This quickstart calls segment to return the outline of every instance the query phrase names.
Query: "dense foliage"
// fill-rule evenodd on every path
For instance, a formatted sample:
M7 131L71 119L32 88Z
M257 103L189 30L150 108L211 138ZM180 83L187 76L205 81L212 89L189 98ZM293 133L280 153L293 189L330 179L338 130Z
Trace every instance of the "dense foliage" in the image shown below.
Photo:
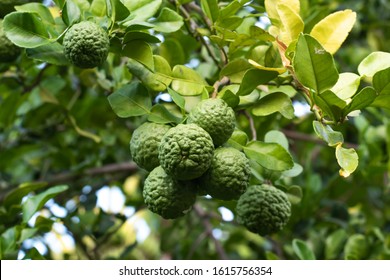
M207 0L56 0L23 4L7 10L0 22L0 41L14 44L8 57L0 47L0 259L358 259L390 259L390 188L389 177L390 122L390 5L387 1L287 0L237 0L229 1ZM145 180L149 173L133 162L129 146L133 132L147 122L179 127L186 122L191 110L201 101L210 98L222 99L234 110L236 121L235 129L225 145L240 151L250 160L250 185L271 185L292 207L288 223L278 232L271 231L263 236L250 232L237 221L236 200L226 201L198 195L193 207L180 218L166 220L146 208L143 191ZM110 39L110 52L99 56L99 63L80 68L64 52L64 40L75 25L83 21L95 22ZM177 183L159 169L148 185L160 182L168 189ZM163 198L152 189L146 202L150 205ZM189 205L179 205L184 212Z

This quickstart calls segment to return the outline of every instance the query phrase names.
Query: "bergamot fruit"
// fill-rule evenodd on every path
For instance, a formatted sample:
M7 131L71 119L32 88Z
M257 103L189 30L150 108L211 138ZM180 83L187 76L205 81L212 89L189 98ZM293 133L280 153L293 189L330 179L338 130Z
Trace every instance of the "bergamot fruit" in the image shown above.
M21 49L12 43L6 36L3 29L2 21L0 21L0 62L11 62L15 60L19 55L21 53Z
M236 208L238 222L246 227L250 231L259 234L263 236L280 231L287 223L291 214L291 204L288 199L286 194L282 191L272 186L263 184L265 185L257 185L249 186L246 192L238 200Z
M106 31L94 22L86 21L81 22L73 25L66 33L63 40L64 52L65 57L73 64L81 68L93 68L102 65L107 58L109 50L110 44L108 35Z
M171 127L167 125L154 123L150 122L146 122L134 130L132 137L130 141L130 150L132 157L133 161L140 167L148 171L152 171L156 167L160 165L158 157L158 148L162 138L165 134Z
M158 166L149 174L145 181L143 192L144 201L149 210L161 216L166 219L174 219L183 216L190 210L196 199L195 189L191 181L179 181L171 176L167 175L162 167Z
M209 168L214 150L214 146L210 135L203 129L195 124L179 124L168 131L162 139L159 148L159 160L166 173L180 180L189 180L200 177Z
M213 140L214 146L219 146L225 143L229 139L233 132L236 124L235 114L232 108L228 106L224 100L220 99L205 99L198 103L191 111L188 117L187 123L194 123L198 125L207 131L210 135Z
M251 172L250 170L249 161L245 155L245 154L234 148L228 147L220 147L215 150L211 163L211 166L201 178L200 183L202 189L214 198L224 200L236 200L243 194L248 186Z

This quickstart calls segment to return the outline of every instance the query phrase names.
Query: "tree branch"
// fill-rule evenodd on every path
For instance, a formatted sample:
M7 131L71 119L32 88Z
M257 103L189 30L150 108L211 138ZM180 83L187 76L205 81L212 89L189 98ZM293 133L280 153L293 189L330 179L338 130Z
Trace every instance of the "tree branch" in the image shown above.
M199 217L200 218L203 225L205 227L205 231L214 243L217 252L221 260L228 260L228 257L220 241L215 238L212 233L213 228L211 222L210 224L209 215L197 204L195 204L193 208L195 212Z
M252 140L255 141L257 140L257 133L255 125L253 118L247 111L244 110L242 111L243 113L247 118L249 122L250 127L252 135Z

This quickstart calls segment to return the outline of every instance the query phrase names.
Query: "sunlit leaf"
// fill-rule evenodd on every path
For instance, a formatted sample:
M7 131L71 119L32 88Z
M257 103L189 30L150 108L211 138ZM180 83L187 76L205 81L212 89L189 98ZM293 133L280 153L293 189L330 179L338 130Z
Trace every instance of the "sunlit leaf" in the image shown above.
M329 146L336 146L344 142L344 138L342 133L337 131L334 131L329 125L325 125L318 121L313 121L313 124L314 130L319 137L328 143Z
M358 71L361 76L372 77L378 72L385 69L390 67L390 53L384 52L373 52L370 54L365 58L361 61L358 67Z
M311 36L317 39L317 40L329 53L334 54L340 47L347 37L349 33L354 25L356 20L356 13L351 10L343 10L330 14L315 25L310 33Z
M336 156L339 166L341 167L340 174L343 177L347 177L356 170L359 160L356 151L352 148L349 149L343 148L340 143L336 148Z
M294 110L291 99L285 94L281 92L275 92L265 96L265 97L261 98L259 102L253 107L252 112L255 116L266 116L278 112L282 114L286 118L291 120L294 116Z

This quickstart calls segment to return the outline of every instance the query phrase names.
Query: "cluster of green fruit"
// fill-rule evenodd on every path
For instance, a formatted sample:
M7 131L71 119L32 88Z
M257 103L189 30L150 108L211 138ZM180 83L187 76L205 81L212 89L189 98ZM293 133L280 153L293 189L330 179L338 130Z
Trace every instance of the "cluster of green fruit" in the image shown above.
M235 148L224 145L231 136L235 128L236 119L234 111L221 99L207 99L198 103L189 113L186 123L172 127L168 125L148 122L144 123L134 131L130 143L130 150L134 161L142 168L150 172L145 181L143 192L144 201L149 210L167 219L174 219L185 215L192 207L198 195L208 195L215 199L230 201L237 201L236 211L238 222L247 227L250 231L263 235L269 234L281 230L289 220L291 209L291 205L285 193L272 186L266 185L249 186L251 172L249 160L244 153Z

